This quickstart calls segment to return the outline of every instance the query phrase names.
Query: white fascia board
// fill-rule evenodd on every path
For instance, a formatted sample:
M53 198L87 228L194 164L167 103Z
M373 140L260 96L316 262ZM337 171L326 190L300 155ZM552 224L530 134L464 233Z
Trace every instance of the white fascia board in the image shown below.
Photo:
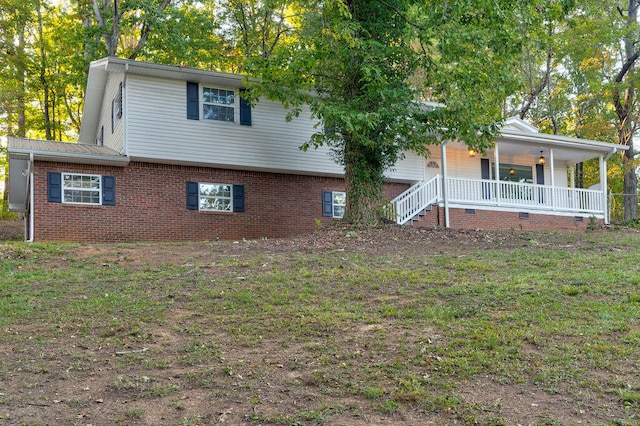
M501 133L503 139L508 140L528 142L567 147L571 147L579 149L585 149L607 153L614 151L626 151L630 147L623 145L591 140L574 138L541 133L530 134L514 131L504 130Z
M245 88L244 79L249 78L243 75L204 70L200 69L158 64L147 62L129 60L111 57L91 63L100 66L104 63L107 72L117 72L134 75L140 75L154 77L188 81L202 83L208 83L233 88Z
M85 90L83 110L78 143L94 145L96 142L97 130L100 117L100 109L106 88L106 84L108 75L106 69L106 60L92 62L90 69L87 82L87 86Z

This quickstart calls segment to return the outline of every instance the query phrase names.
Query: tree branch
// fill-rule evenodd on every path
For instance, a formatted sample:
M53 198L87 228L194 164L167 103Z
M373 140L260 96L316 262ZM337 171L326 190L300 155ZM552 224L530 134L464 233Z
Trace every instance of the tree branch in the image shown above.
M383 0L375 0L377 1L381 4L391 9L407 23L417 29L425 31L425 28L419 25L412 21L403 14L401 10Z
M153 24L148 22L144 22L141 32L141 35L136 46L133 50L132 54L129 57L129 59L135 59L139 53L144 47L152 29L153 29ZM171 0L164 0L160 5L158 10L161 12L165 10L167 6L171 3Z

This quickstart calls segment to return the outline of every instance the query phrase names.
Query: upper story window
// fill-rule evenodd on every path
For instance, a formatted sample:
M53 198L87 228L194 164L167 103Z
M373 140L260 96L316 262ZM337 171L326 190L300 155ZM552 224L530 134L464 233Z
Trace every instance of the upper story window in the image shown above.
M243 94L242 88L238 91L209 87L201 87L199 83L195 82L186 82L186 118L189 120L196 120L205 119L228 122L236 122L241 125L246 126L252 126L252 106Z
M235 91L207 87L203 87L203 117L207 119L230 122L235 122Z

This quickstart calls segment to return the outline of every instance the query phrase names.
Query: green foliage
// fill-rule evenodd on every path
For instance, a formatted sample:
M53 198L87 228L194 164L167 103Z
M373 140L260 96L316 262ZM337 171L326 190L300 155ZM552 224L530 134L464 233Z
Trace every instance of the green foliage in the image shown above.
M303 105L308 105L313 116L320 121L319 131L301 149L326 145L332 148L336 158L344 165L347 188L346 220L365 224L376 223L379 219L384 172L394 166L405 150L424 153L428 144L438 143L442 139L459 139L481 150L491 145L500 119L502 100L514 86L511 70L512 61L518 51L517 35L507 13L511 2L450 3L444 0L426 5L400 0L382 2L333 0L326 2L306 2L305 20L300 24L298 41L276 48L269 57L250 57L246 69L262 79L253 86L255 91L281 101L290 108L292 117L300 113ZM432 101L446 104L445 108L428 106L419 100Z

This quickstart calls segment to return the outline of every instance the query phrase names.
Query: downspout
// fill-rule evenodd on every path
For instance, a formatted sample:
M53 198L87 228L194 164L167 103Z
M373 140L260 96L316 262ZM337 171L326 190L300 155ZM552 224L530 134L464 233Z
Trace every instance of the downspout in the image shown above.
M447 141L443 141L441 145L442 178L442 191L444 207L444 214L445 228L450 228L449 207L448 199L447 182L448 177L447 168L446 149L446 145Z
M129 65L127 62L125 65L125 74L123 79L122 98L122 102L121 109L123 117L123 121L122 123L123 129L122 133L123 143L123 147L122 151L123 155L128 156L128 143L127 139L128 119L128 113L127 115L128 108L124 108L126 106L128 107L127 102L128 96L126 95L127 91L127 81L128 83L127 73Z
M30 152L29 157L29 168L30 172L29 175L29 236L28 239L25 231L25 242L34 242L34 156L33 152Z

